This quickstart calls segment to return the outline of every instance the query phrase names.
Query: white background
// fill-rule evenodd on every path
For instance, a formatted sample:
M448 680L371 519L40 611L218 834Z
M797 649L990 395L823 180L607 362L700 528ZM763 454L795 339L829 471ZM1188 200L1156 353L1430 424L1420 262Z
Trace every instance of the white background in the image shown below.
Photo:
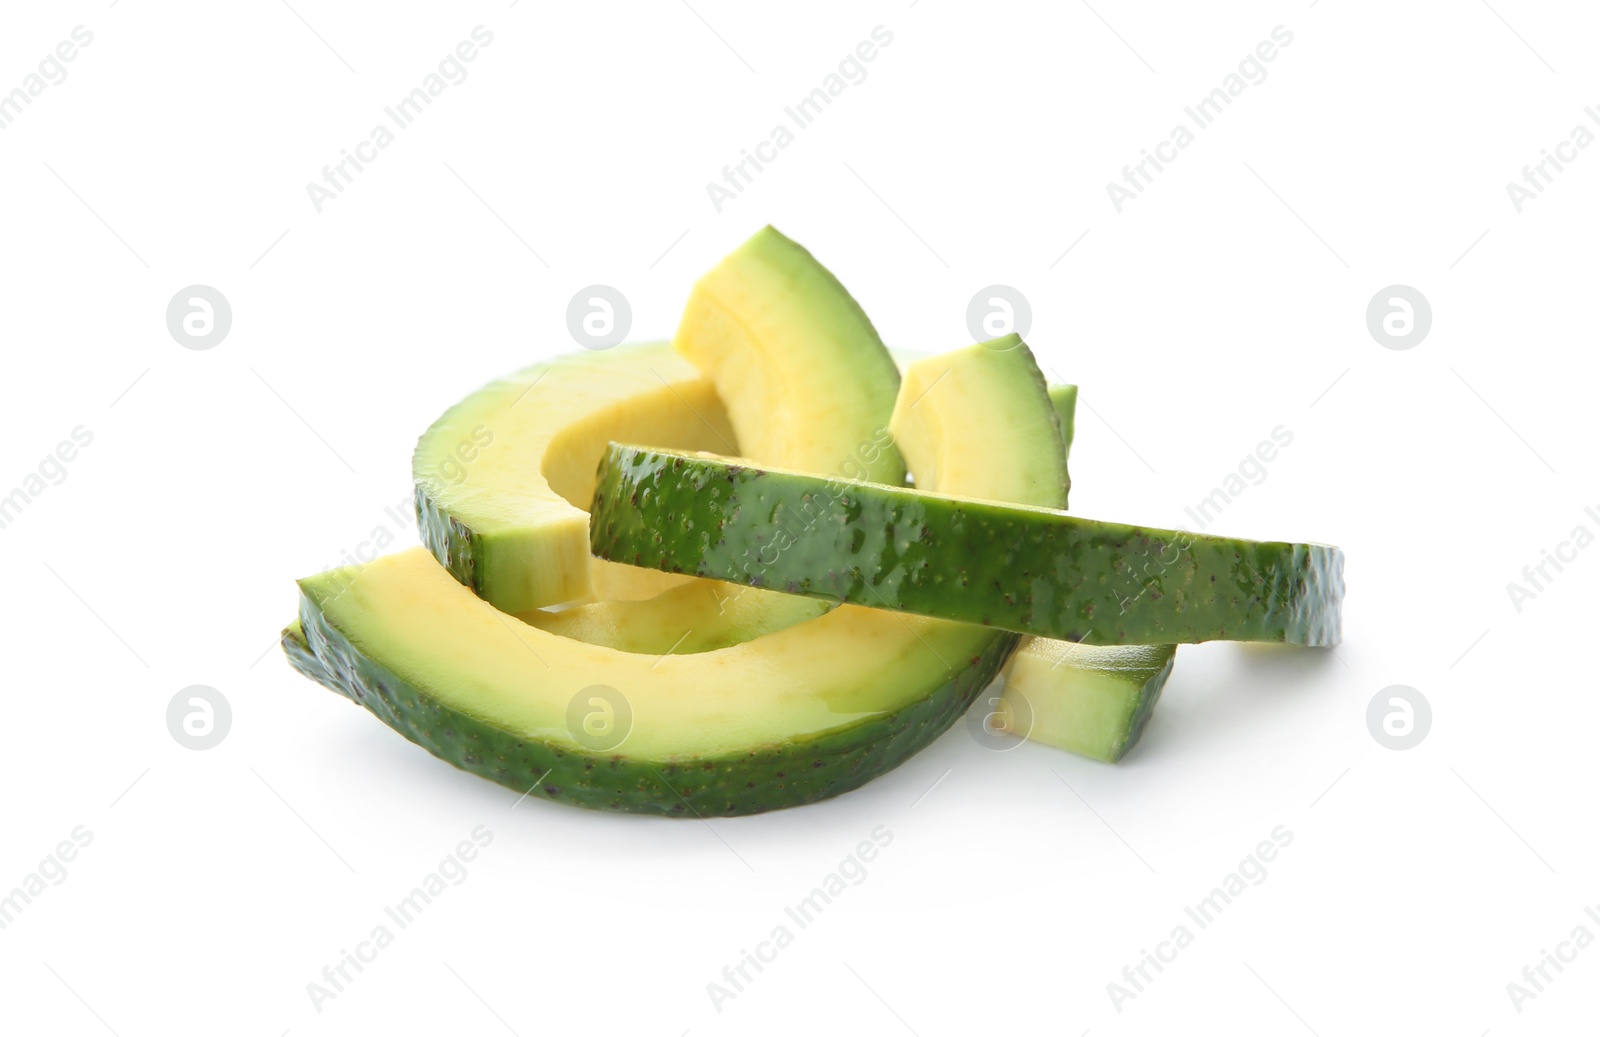
M21 881L79 824L94 840L0 936L0 1030L60 1034L747 1033L1570 1033L1595 1014L1600 948L1588 948L1518 1013L1506 987L1600 906L1594 813L1596 550L1584 552L1518 613L1506 588L1600 504L1592 459L1597 151L1591 148L1518 214L1505 185L1589 117L1596 21L1576 5L1545 2L1141 4L818 3L770 8L721 0L612 4L127 3L8 4L0 28L0 93L18 85L79 24L95 39L0 135L1 495L82 424L95 439L0 537L6 659L0 893ZM411 543L384 511L408 498L413 438L449 403L497 374L572 348L563 313L577 288L606 282L632 300L635 338L668 336L692 279L769 220L806 244L856 293L891 346L934 351L965 343L967 301L985 284L1012 284L1032 301L1031 344L1057 376L1083 385L1072 507L1092 517L1177 525L1278 424L1295 438L1211 531L1339 543L1348 553L1345 643L1335 652L1186 647L1144 742L1117 768L1031 745L986 752L962 727L867 789L818 806L708 824L598 815L532 800L452 770L288 668L273 644L295 605L293 579L330 565L381 528ZM319 1015L306 988L479 824L495 837L470 870ZM719 214L705 190L879 24L894 37L854 85ZM719 1013L706 990L878 825L894 835L869 872ZM480 23L495 37L451 88L319 214L305 191ZM1105 191L1280 24L1293 44L1120 215ZM1280 824L1294 839L1253 885L1120 1012L1106 990ZM195 282L218 287L234 307L231 334L211 351L181 349L164 326L168 299ZM233 730L218 748L196 753L167 734L166 703L189 684L214 685L232 702ZM1390 684L1413 685L1433 704L1432 731L1410 751L1383 749L1367 731L1367 703ZM1431 300L1432 332L1407 352L1380 347L1364 323L1369 299L1399 282Z

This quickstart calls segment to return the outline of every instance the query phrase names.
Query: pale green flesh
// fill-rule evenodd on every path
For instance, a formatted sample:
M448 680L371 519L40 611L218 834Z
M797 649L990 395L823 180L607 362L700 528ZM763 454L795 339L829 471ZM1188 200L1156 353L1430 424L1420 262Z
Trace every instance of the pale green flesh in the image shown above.
M593 645L540 630L496 610L450 577L424 549L416 548L351 570L337 570L300 581L305 598L360 652L443 705L525 738L583 751L568 726L568 707L579 693L596 685L618 690L632 709L632 731L617 751L633 758L664 760L727 756L744 750L803 741L906 706L950 677L944 658L955 664L982 653L998 634L979 628L922 619L907 627L894 615L847 607L742 644L698 654L654 656Z
M887 444L886 424L895 405L900 380L899 371L865 313L834 276L806 250L770 226L759 231L695 284L674 339L674 348L710 378L725 405L745 457L761 463L782 464L818 474L897 484L904 481L905 467L898 453Z
M1064 451L1056 450L1050 425L980 425L972 435L947 435L963 412L1039 415L1043 382L1035 364L1004 354L1011 348L1028 349L1019 339L995 349L985 344L909 362L899 404L889 425L900 439L921 445L912 447L928 482L956 479L975 484L988 464L975 463L980 451L995 449L1001 443L1028 443L1028 450L1011 452L1021 496L1042 502L1056 499L1057 485L1066 479ZM687 654L737 643L817 616L828 607L820 601L714 581L699 580L642 602L598 602L556 612L521 613L523 620L549 631L622 650L656 654ZM1059 416L1054 389L1048 398Z
M783 785L783 762L804 747L824 743L847 762L856 748L884 747L834 787L844 790L895 764L939 733L956 714L944 708L896 730L874 724L939 701L962 707L996 671L1015 637L985 628L843 607L741 643L697 653L652 656L579 641L530 626L477 597L420 548L362 566L309 578L301 583L307 637L334 683L365 688L364 704L443 757L500 780L492 759L485 761L451 732L452 717L468 717L496 752L523 754L516 746L538 745L587 759L570 726L571 705L597 688L615 689L627 702L631 718L629 737L610 752L636 769L665 764L714 764L718 782L748 765L752 781L775 780L767 805L795 802ZM935 467L944 460L928 450L926 475L953 489L1004 499L1056 503L1059 490L1012 461L1037 454L1037 440L1012 430L983 445L998 456L982 466L968 463L957 440L948 441L960 477ZM886 430L893 398L869 421L852 427L850 455L839 458L897 482L901 463ZM590 802L622 809L677 808L674 789L632 786L625 801ZM834 446L795 440L819 466ZM831 376L843 387L859 384L860 372L842 364ZM1033 428L1053 420L1047 397L1040 393ZM370 691L374 683L397 682L405 693L386 696ZM954 404L928 401L929 413L948 407L947 426L959 421ZM391 700L406 705L402 716L389 709Z
M420 438L413 460L423 539L444 563L494 605L510 613L580 599L589 593L586 504L593 487L593 473L608 437L629 434L684 449L737 453L736 440L711 384L664 343L569 355L538 364L485 386L445 412Z
M1116 762L1136 741L1172 668L1176 646L1091 646L1056 640L1034 638L1026 640L1007 665L1000 705L993 722L998 729L1077 754L1107 762Z
M1062 456L1070 463L1070 457L1075 431L1075 417L1078 388L1075 384L1051 385L1049 395L1061 429L1063 452ZM1071 479L1069 474L1067 478L1068 489L1070 498Z
M1045 381L1028 347L1018 336L1012 335L915 361L906 369L905 386L889 425L911 469L918 473L917 489L937 493L949 485L979 482L984 468L995 465L1001 442L1026 442L1025 452L1006 456L1006 464L1016 464L1025 490L999 503L1031 504L1054 508L1065 507L1067 471L1058 418Z

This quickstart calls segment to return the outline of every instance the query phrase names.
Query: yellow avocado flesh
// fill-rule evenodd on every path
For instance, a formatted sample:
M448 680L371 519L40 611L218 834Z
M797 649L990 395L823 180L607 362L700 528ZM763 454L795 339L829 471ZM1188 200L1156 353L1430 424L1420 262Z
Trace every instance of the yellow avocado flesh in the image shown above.
M736 439L713 385L663 343L561 357L493 382L446 412L420 439L413 461L425 541L442 554L475 561L470 570L454 570L490 602L511 613L585 598L591 594L587 511L596 469L608 437L632 435L683 449L735 453ZM655 594L682 581L666 578L615 577Z
M632 732L618 750L632 757L662 760L721 755L804 740L907 705L948 679L951 667L959 667L999 635L983 629L847 606L742 644L698 654L657 656L620 651L547 632L500 612L451 577L424 548L414 548L358 568L332 571L299 582L304 595L355 649L450 708L522 736L582 750L568 727L568 705L579 692L596 684L620 691L632 710Z
M865 313L834 276L802 247L769 226L739 247L695 284L674 340L674 347L706 374L723 400L744 456L763 464L783 465L813 473L897 484L904 480L904 467L895 451L887 448L886 425L895 403L900 373Z
M1006 669L1004 690L992 719L995 728L1073 753L1114 763L1140 735L1173 664L1175 645L1127 646L1093 646L1052 639L1028 638L1013 656Z
M426 550L420 548L301 581L307 631L325 623L345 638L360 658L373 661L439 705L525 739L583 753L568 724L573 698L594 685L618 690L631 708L631 734L614 751L630 758L656 761L719 758L804 743L921 702L1009 636L981 627L847 606L739 644L690 655L643 655L561 636L500 612L450 576ZM1043 505L1054 499L1025 466L1002 463L964 468L960 478L939 470L940 456L922 451L910 430L902 438L917 456L925 456L947 490L963 490L975 496ZM1004 433L1000 457L1025 455L1039 449L1036 438ZM931 394L922 405L935 412L960 402ZM1005 373L990 357L978 357L986 370ZM1049 401L1040 394L1038 413L1048 419ZM1019 355L1006 364L1033 363Z

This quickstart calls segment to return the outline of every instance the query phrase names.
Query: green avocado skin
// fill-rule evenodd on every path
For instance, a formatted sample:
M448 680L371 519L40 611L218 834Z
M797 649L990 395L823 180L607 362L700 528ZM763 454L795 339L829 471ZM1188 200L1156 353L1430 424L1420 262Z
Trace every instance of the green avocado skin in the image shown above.
M1138 692L1124 741L1112 748L1106 760L1111 763L1119 762L1133 746L1137 744L1154 713L1157 702L1173 670L1175 659L1174 655L1169 655L1164 665L1147 679Z
M415 486L414 495L419 534L422 543L456 579L482 597L485 589L479 579L482 538L434 499L421 482Z
M773 472L710 458L612 444L602 465L591 516L591 548L601 558L832 600L901 611L1090 644L1165 644L1228 640L1327 646L1339 643L1343 554L1332 546L1239 540L1081 519L1066 515L787 472Z
M458 768L525 794L592 809L691 818L746 815L815 802L851 791L899 765L947 730L996 676L1018 642L1015 636L998 632L979 656L958 662L954 675L932 694L899 710L808 741L787 743L736 756L648 760L617 754L583 754L522 737L442 704L363 653L325 619L315 601L302 594L299 627L285 629L281 642L292 666L302 674L361 705L406 738Z

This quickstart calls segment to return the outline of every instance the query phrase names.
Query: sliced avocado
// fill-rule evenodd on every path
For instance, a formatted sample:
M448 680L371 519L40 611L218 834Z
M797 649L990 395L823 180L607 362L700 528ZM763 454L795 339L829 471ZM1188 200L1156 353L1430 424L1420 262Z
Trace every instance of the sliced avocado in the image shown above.
M941 734L997 674L1018 639L1001 631L845 606L747 642L695 654L642 655L562 637L497 611L455 580L421 549L301 581L301 622L321 679L368 708L403 735L460 768L534 795L596 808L690 816L745 814L818 800L852 789L897 765ZM939 469L946 459L908 443L942 485L991 496L1047 499L1050 491L1030 470L1005 458L1032 456L1040 444L1018 424L989 443L1000 458L981 469L955 459L967 483ZM953 423L958 401L930 397L923 405ZM1047 400L1039 394L1032 428L1050 420ZM1033 363L1020 353L1011 363Z
M1176 649L1174 645L1099 646L1030 637L1011 658L1004 675L1004 690L991 722L1000 730L1105 762L1117 762L1139 740L1172 669Z
M820 598L990 626L1045 637L1099 644L1172 644L1220 639L1329 646L1338 642L1343 562L1341 551L1328 545L1249 541L1089 520L1046 508L996 503L996 498L862 483L613 443L603 464L592 512L591 549L603 558ZM1013 461L985 434L972 441L996 465ZM994 422L984 430L1009 429L1011 422Z
M999 708L991 715L998 728L1041 743L1107 762L1117 762L1140 738L1173 667L1176 645L1093 646L1045 638L1025 638L1006 666L1002 679L1003 693L994 701ZM1074 385L1052 385L1048 391L1061 426L1063 456L1069 459L1073 441L1078 388Z
M675 588L647 600L601 601L552 612L536 610L520 614L521 619L542 629L621 650L654 654L687 654L735 644L820 615L829 606L821 601L717 581L693 579L689 586ZM995 354L1021 342L1014 338L920 360L907 359L900 401L888 425L912 443L925 442L916 461L928 482L954 478L976 485L976 473L963 469L970 444L962 442L960 450L943 438L947 430L923 421L945 412L1017 414L1016 394L1026 394L1033 399L1020 413L1038 413L1042 379L1035 365ZM1052 429L1028 430L1029 453L1013 459L1039 487L1035 500L1055 499L1055 485L1066 480L1065 451L1054 448ZM610 565L623 572L685 580L691 578L595 560L596 565ZM922 400L935 386L941 395L942 408L921 407ZM1023 438L1016 428L1003 433L1008 442ZM1048 397L1060 415L1057 388Z
M939 494L949 485L979 485L983 470L995 465L995 446L1001 442L1025 441L1031 446L1024 454L1007 456L1007 462L1018 467L1029 488L1024 495L992 498L1006 503L1047 501L1049 507L1064 507L1067 481L1066 456L1060 446L1059 422L1044 378L1025 343L1015 334L914 362L906 369L905 384L889 426L910 468L918 473L917 488ZM937 408L928 406L935 398L944 405Z
M887 426L900 383L899 371L866 314L835 277L805 249L770 226L760 230L696 283L672 344L714 384L738 436L742 454L763 464L781 464L812 472L894 484L904 483L905 465L888 441Z
M589 644L539 630L494 609L452 578L424 548L384 557L349 574L327 573L301 581L301 617L307 642L338 688L411 740L462 769L532 795L592 808L693 817L744 814L810 802L852 789L903 761L947 728L996 673L1014 645L1014 637L972 627L843 607L754 641L700 654L655 657Z
M736 440L714 387L663 343L566 356L536 365L483 387L446 412L422 435L412 459L421 539L455 577L502 610L514 612L580 599L590 594L586 507L593 488L595 467L607 439L622 435L681 449L737 453ZM658 591L672 583L646 581Z
M851 472L862 478L904 481L905 469L885 430L899 383L898 370L864 314L842 285L806 250L769 227L757 233L700 280L693 291L674 340L675 349L692 360L727 403L731 424L744 456L821 472ZM537 611L520 613L532 625L594 643L653 654L703 651L732 644L817 616L828 606L800 606L780 595L696 580L697 586L671 588L655 602L602 600L550 614ZM544 467L554 485L575 485L576 478L558 481L551 469L559 462L586 478L588 491L614 415L598 412L550 439ZM600 598L644 598L616 572L593 568L613 563L593 561L590 586ZM712 452L735 454L731 443Z

